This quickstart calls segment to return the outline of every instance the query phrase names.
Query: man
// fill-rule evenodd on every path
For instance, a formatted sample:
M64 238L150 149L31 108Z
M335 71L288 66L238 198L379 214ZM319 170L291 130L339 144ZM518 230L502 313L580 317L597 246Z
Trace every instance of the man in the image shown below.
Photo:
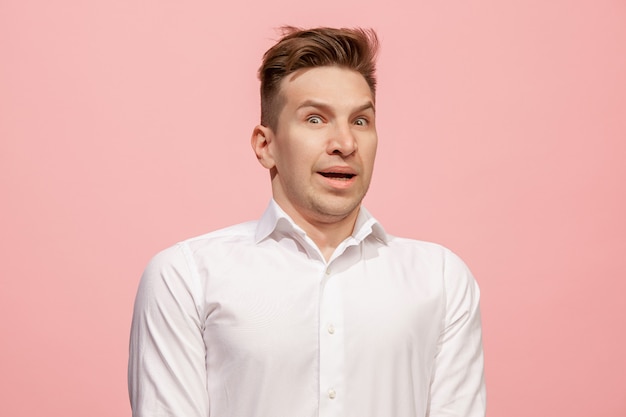
M434 244L390 236L361 205L371 179L377 144L375 116L375 56L378 42L373 31L320 28L306 31L287 27L287 34L265 54L261 70L262 123L254 128L251 143L259 162L270 171L273 199L259 221L241 224L179 243L155 256L145 271L137 294L130 342L129 387L133 416L222 417L277 417L348 416L353 417L484 416L485 402L478 286L461 260L444 248Z

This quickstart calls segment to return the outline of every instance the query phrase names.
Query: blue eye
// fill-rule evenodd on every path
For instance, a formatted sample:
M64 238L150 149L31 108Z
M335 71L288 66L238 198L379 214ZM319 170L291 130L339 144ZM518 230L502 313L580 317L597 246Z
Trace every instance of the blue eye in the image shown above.
M311 116L307 118L307 122L314 124L318 124L322 123L322 121L321 117L317 116Z

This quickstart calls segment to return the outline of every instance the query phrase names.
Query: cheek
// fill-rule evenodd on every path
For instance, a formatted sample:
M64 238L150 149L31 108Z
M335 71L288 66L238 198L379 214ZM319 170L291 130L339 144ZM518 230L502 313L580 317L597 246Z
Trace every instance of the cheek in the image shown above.
M374 140L368 141L360 148L361 153L364 163L368 165L373 165L375 159L377 148L377 142L375 138Z
M301 144L295 143L280 149L279 165L283 167L290 175L295 176L302 172L309 171L315 163L315 157L312 152L308 149L304 143Z
M287 149L285 149L285 154L289 159L291 164L296 166L294 168L305 168L315 163L323 149L319 149L314 146L315 141L305 140L300 140L296 141L293 141Z

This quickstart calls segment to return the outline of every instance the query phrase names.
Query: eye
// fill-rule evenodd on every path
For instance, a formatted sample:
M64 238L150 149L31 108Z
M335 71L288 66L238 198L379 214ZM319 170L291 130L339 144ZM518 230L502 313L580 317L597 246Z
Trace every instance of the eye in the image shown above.
M312 115L314 116L310 116L306 119L308 123L317 124L321 124L323 121L321 117L320 116Z
M356 119L355 118L354 124L358 126L366 126L368 125L368 121L366 118L360 117Z

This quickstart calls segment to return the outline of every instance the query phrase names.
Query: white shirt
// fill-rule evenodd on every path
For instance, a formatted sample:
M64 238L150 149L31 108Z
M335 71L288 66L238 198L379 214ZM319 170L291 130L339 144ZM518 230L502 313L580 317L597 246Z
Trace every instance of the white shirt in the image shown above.
M392 236L362 207L352 235L339 245L328 262L310 238L272 201L260 221L240 224L184 241L154 256L142 277L136 300L130 340L129 391L134 417L339 417L476 417L485 415L485 395L478 286L460 258L439 245Z

